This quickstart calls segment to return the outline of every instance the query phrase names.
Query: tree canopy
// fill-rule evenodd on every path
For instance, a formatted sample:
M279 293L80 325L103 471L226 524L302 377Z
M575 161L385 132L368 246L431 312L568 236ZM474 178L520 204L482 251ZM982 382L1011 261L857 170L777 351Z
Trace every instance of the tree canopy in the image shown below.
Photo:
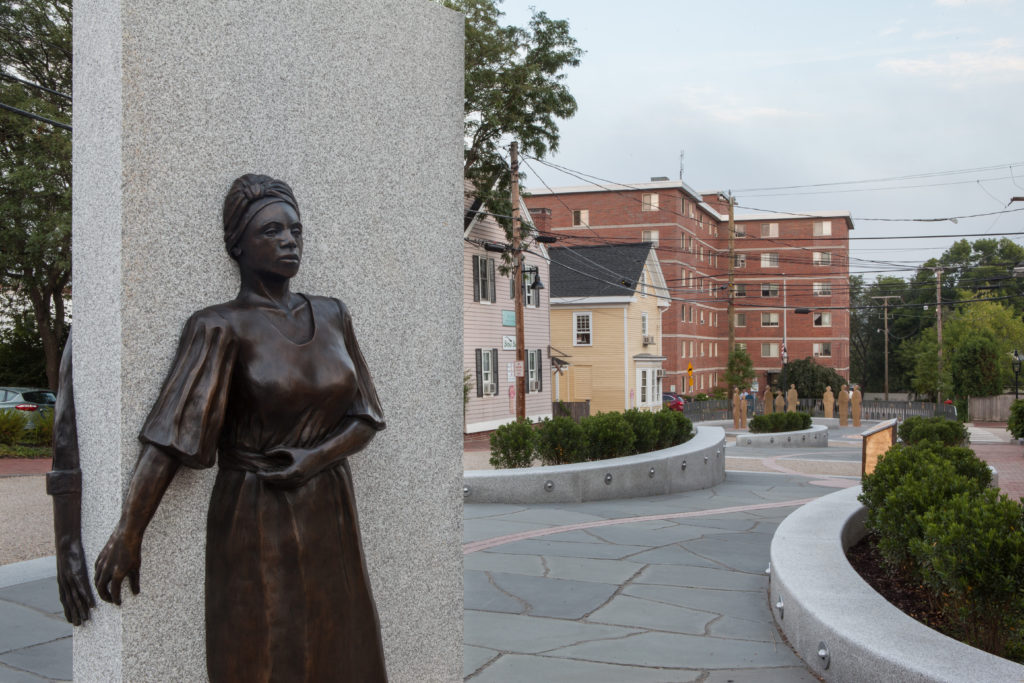
M503 14L498 8L499 0L441 0L443 5L466 15L465 52L465 145L464 174L493 213L505 216L511 215L510 172L503 149L511 139L518 140L523 154L541 159L558 148L559 138L557 119L568 119L577 112L577 103L565 83L565 68L577 66L583 53L570 33L568 21L551 19L545 12L534 9L528 27L501 25ZM510 231L512 222L501 218L502 224Z
M738 388L742 391L750 388L753 380L756 376L752 361L748 353L737 345L729 355L727 367L725 374L725 380L730 387Z
M71 132L9 111L0 111L0 284L6 292L31 305L35 330L43 350L48 385L56 387L61 345L68 329L64 298L71 281ZM70 93L72 84L71 3L67 0L20 0L0 5L0 68L6 76L14 76L62 93ZM71 122L71 101L65 98L5 78L0 81L0 102L63 123Z
M834 392L838 391L840 387L849 383L832 368L820 365L809 357L804 359L791 361L784 367L779 379L779 389L785 392L791 384L795 384L799 397L814 398L823 396L827 386L831 386Z

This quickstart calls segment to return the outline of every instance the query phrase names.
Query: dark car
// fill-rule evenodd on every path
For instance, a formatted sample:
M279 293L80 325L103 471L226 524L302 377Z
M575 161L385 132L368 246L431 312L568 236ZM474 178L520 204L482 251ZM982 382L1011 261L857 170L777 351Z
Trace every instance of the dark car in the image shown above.
M53 411L56 400L55 394L48 389L42 388L0 387L0 410L12 409L24 412L30 418L30 422L34 420L36 416Z
M684 400L679 396L669 392L665 392L663 395L663 405L667 405L669 409L677 411L683 411Z

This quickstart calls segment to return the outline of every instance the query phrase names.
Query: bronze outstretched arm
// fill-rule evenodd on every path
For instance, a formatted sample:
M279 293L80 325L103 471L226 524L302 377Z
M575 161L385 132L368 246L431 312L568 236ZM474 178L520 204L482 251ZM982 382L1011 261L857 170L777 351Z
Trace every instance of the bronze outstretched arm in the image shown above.
M59 374L59 388L54 413L52 470L47 476L47 493L52 496L53 502L58 588L66 619L75 626L89 619L91 608L95 606L95 599L90 587L87 567L81 539L81 493L82 485L73 388L72 355L72 342L69 336L62 356Z
M105 601L120 605L122 581L127 577L134 594L140 593L139 572L141 564L141 544L144 533L179 466L179 462L153 445L145 445L134 471L119 523L97 558L95 569L95 582L100 597Z

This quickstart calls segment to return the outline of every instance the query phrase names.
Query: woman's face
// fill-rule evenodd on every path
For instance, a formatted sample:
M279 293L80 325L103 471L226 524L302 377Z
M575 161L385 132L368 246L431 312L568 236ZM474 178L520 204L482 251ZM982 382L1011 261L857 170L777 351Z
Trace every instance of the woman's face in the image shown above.
M300 265L303 245L302 226L294 209L286 202L274 202L260 209L248 225L238 246L241 252L237 258L240 268L260 275L278 278L291 278L297 273Z

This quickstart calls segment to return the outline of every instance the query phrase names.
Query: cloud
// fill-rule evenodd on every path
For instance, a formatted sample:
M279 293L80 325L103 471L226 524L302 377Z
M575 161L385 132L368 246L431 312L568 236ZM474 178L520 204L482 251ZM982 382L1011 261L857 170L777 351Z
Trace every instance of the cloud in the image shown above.
M883 61L879 66L898 74L920 77L935 77L949 80L958 85L968 80L988 78L1013 79L1024 77L1024 55L1001 52L1010 44L1000 41L994 50L987 52L954 52L940 58L912 59L899 59Z
M958 36L968 34L976 34L981 32L978 28L968 27L960 27L955 29L939 30L920 30L911 35L914 40L932 40Z
M806 112L778 107L766 106L753 106L748 104L732 103L697 104L693 108L706 114L715 120L732 123L737 123L768 119L781 119L804 118L810 115Z
M981 4L1003 5L1008 3L1008 0L935 0L936 4L941 6L956 7Z

